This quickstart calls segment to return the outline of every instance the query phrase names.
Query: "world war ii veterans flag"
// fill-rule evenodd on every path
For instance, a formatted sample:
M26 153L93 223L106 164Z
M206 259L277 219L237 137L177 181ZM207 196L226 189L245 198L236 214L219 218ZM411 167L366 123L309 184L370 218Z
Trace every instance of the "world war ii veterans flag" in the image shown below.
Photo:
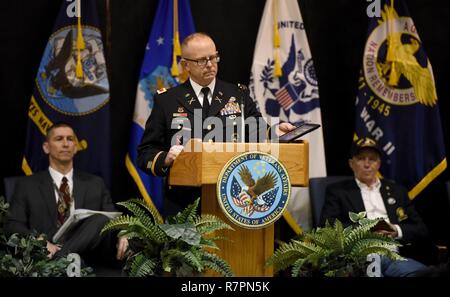
M318 83L304 25L298 4L296 0L267 0L260 25L255 48L250 85L252 96L258 103L263 116L270 117L279 117L281 121L297 124L303 121L309 121L321 124L321 116L319 98ZM300 225L305 229L309 229L311 225L311 217L308 188L293 188L290 201L284 217L296 233L301 233ZM314 160L309 167L311 177L317 177L326 176L326 168L322 129L321 128L303 138L309 142L309 160Z
M109 85L103 49L102 39L98 24L95 1L85 0L77 1L63 1L52 34L49 39L40 64L35 81L35 85L28 112L28 119L26 143L22 167L25 173L29 175L36 171L48 168L48 158L41 148L48 128L56 122L65 122L73 126L78 138L78 152L75 158L75 163L77 168L102 176L109 185L110 178L110 156Z
M356 103L356 128L354 142L364 137L369 137L377 141L382 151L382 163L380 171L381 175L394 180L408 188L410 200L415 197L437 176L444 171L447 165L437 97L431 64L427 57L413 21L409 15L405 3L401 0L389 1L383 0L381 16L370 20L367 41L365 47L358 93Z
M181 54L180 41L190 34L195 32L193 20L188 0L160 0L158 6L149 39L147 45L143 64L142 64L134 111L129 149L126 158L126 165L129 172L138 186L141 194L147 202L154 205L161 212L163 209L163 183L162 178L153 176L149 172L145 172L139 169L137 165L137 148L141 140L145 128L145 124L152 110L154 102L153 97L157 90L163 88L169 88L177 85L187 79L187 75L181 72L179 65L179 58Z

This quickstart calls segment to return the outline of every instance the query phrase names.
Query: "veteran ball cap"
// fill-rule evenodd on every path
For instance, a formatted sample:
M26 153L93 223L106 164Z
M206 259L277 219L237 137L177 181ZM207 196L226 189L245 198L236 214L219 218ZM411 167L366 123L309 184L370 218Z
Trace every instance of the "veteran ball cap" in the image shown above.
M367 137L364 137L355 142L353 142L351 154L351 158L357 155L364 149L371 149L375 150L381 157L381 151L378 146L375 140L372 139Z

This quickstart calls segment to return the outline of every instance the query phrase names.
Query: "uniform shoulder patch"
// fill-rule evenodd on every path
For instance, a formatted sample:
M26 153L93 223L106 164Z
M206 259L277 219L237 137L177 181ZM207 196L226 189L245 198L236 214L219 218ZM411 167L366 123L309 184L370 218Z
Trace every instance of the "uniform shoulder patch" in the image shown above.
M165 93L167 90L166 88L160 88L162 89L158 89L157 92L159 94Z

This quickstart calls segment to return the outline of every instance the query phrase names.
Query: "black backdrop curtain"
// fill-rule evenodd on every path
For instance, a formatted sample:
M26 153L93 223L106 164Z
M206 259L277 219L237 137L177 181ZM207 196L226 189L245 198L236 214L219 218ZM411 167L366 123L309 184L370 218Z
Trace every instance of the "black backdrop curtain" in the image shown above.
M298 0L300 5L318 77L328 175L351 174L347 162L354 124L354 103L357 90L357 83L367 29L366 0ZM16 175L21 175L21 162L26 130L27 110L37 69L61 2L53 0L25 1L8 0L3 2L0 14L0 92L2 116L1 132L2 138L1 177ZM111 85L112 138L113 150L112 162L113 174L112 194L115 202L138 196L138 192L125 167L124 157L127 149L138 77L146 43L157 4L156 0L97 0ZM191 8L197 30L209 33L215 40L222 59L219 68L219 77L230 82L248 84L250 70L256 37L265 0L191 0ZM407 4L434 70L446 145L446 152L450 151L449 141L450 61L450 1L408 0ZM450 179L448 169L414 201L436 239L447 240L449 223L449 209L443 182ZM4 193L2 184L0 193Z

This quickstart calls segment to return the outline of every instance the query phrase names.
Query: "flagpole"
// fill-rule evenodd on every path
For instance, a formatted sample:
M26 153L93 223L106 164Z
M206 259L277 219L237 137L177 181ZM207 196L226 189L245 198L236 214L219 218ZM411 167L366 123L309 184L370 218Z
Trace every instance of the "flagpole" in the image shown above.
M81 0L77 0L77 13L78 11L77 18L77 39L76 43L77 51L76 74L76 78L82 79L83 77L83 70L81 58L81 50L85 50L85 45L83 37L81 22Z
M108 74L110 78L112 75L112 69L111 48L111 11L110 0L106 0L105 3L105 33L105 54L107 58L106 60L106 64L108 69Z
M275 63L274 74L277 78L282 76L282 71L280 63L279 52L280 46L281 46L279 30L278 29L278 0L273 0L272 4L273 20L273 43L275 51Z
M179 38L179 33L178 28L179 24L178 17L178 0L173 0L173 53L173 59L172 63L171 72L172 76L177 77L179 74L177 56L181 56L181 50Z

